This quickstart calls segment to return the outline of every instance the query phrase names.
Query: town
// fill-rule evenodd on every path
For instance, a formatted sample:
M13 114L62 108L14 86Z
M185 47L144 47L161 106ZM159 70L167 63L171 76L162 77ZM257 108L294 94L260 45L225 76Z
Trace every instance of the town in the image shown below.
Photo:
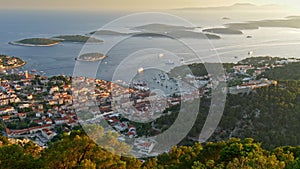
M119 140L124 141L136 138L132 150L134 154L145 155L155 155L154 148L157 142L153 139L150 139L138 132L137 127L132 121L141 123L150 122L165 115L163 112L167 109L171 107L180 105L182 102L186 102L203 97L211 97L211 90L214 85L211 78L212 75L196 76L188 74L184 77L169 77L168 73L159 72L147 78L135 79L129 84L121 81L110 82L102 80L83 77L76 77L60 76L48 77L40 75L35 71L27 72L29 71L12 71L9 73L3 74L0 83L0 116L4 135L11 138L28 138L42 147L47 147L48 143L59 136L60 134L80 128L80 125L90 123L96 123L101 120L105 120L110 128L119 133ZM258 78L264 71L277 67L282 67L289 62L286 60L280 60L271 64L263 62L259 65L245 64L236 64L222 77L229 85L228 92L232 94L246 94L258 88L265 87L272 85L277 85L276 81L263 78ZM153 130L159 131L161 130L153 127Z

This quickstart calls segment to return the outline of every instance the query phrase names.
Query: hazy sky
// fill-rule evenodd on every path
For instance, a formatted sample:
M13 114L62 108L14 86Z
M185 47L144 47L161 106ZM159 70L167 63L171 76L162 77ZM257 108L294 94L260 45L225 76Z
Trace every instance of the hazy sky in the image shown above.
M95 10L140 10L163 9L178 8L185 7L216 6L231 5L235 3L242 2L246 2L253 3L258 5L271 3L273 4L278 3L276 4L295 6L300 6L299 0L0 0L0 8L5 8L12 9L10 8L33 9L70 9Z

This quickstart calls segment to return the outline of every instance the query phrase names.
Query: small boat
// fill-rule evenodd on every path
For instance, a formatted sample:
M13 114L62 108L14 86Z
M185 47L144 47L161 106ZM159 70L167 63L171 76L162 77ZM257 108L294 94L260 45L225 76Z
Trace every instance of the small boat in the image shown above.
M248 38L252 38L252 36L248 35L250 36L245 37Z
M36 73L38 71L36 69L32 69L31 72Z
M249 51L248 54L249 55L251 56L251 54L252 56L254 52L253 51Z
M174 62L170 60L167 60L169 61L164 64L168 65L174 65Z
M137 72L140 73L141 73L145 70L142 68L143 67L139 68Z

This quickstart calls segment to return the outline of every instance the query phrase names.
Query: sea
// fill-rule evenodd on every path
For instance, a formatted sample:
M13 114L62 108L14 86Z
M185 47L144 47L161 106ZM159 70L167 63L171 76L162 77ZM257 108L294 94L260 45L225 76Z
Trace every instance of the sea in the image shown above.
M92 44L88 45L79 43L63 43L55 46L47 47L34 47L16 46L8 44L9 42L34 37L50 37L58 35L83 35L101 28L122 19L117 19L129 15L136 15L131 12L104 12L94 11L90 12L82 11L42 11L38 10L34 11L24 10L0 10L0 54L3 54L20 57L28 63L21 70L26 70L30 71L34 69L40 74L49 76L58 75L88 75L110 80L116 72L120 73L118 77L126 76L128 72L135 73L140 68L152 68L168 70L175 66L197 62L236 62L247 57L264 56L290 57L300 58L300 29L290 28L260 28L257 30L244 30L244 35L219 35L223 38L216 40L201 39L197 40L193 39L186 43L180 40L172 40L161 37L156 37L146 36L121 38L114 36L106 36L98 37L106 42L102 44ZM222 27L223 24L235 22L245 22L251 20L274 19L280 19L289 15L284 13L277 14L267 13L263 15L259 14L247 14L240 15L229 13L209 12L186 12L170 10L168 11L160 11L145 14L150 17L154 15L156 20L161 21L160 15L167 15L176 18L183 18L198 27L196 31L205 28ZM107 59L100 63L80 63L74 59L89 49L92 51L102 51L107 52ZM117 29L115 23L114 28L119 31L132 31L132 27L146 24L148 20L142 18L136 23L132 23L128 22L126 26L122 25ZM185 55L191 51L200 56L200 59L195 56ZM168 21L168 24L176 24L176 19ZM229 20L221 19L228 16ZM130 69L134 71L126 71ZM253 38L246 38L250 36Z

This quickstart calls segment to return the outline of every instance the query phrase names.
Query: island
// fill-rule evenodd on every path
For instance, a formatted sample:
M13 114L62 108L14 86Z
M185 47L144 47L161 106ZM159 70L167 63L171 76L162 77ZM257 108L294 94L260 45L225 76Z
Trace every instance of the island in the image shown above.
M211 28L209 29L204 29L203 32L207 32L219 34L243 34L243 32L239 30L231 28Z
M6 55L0 55L0 68L1 70L5 70L17 68L25 65L26 63L25 61L17 57L13 57Z
M63 42L69 42L86 43L84 42L93 43L102 43L103 41L104 40L97 39L92 37L80 35L63 35L59 36L56 36L52 37L53 39L62 41Z
M178 39L186 38L195 39L221 39L221 37L217 35L213 34L208 34L199 32L189 31L175 31L167 33L153 32L142 32L133 34L133 37L146 37L150 38L155 37L163 38Z
M86 61L93 62L101 60L105 58L106 56L104 54L100 53L88 53L80 55L77 59L76 57L75 60L80 61Z
M175 38L183 38L210 39L220 39L221 37L217 35L209 33L196 32L195 29L200 27L189 27L173 25L159 24L149 24L145 25L132 28L135 30L139 30L141 32L133 34L136 36L144 36L150 33L151 34L156 34L156 36L166 37Z
M132 34L130 33L126 33L120 32L109 30L96 30L98 31L93 31L88 34L93 35L93 34L97 35L101 35L112 36L123 36Z
M51 38L30 38L12 42L10 42L8 43L12 45L27 46L35 46L42 47L53 46L63 42L67 42L82 43L87 43L85 42L92 43L101 43L105 41L98 39L92 37L80 35L62 35L60 36L55 36Z
M59 44L60 42L61 41L47 38L27 38L29 39L18 40L20 41L9 42L9 44L13 45L28 46L53 46Z

